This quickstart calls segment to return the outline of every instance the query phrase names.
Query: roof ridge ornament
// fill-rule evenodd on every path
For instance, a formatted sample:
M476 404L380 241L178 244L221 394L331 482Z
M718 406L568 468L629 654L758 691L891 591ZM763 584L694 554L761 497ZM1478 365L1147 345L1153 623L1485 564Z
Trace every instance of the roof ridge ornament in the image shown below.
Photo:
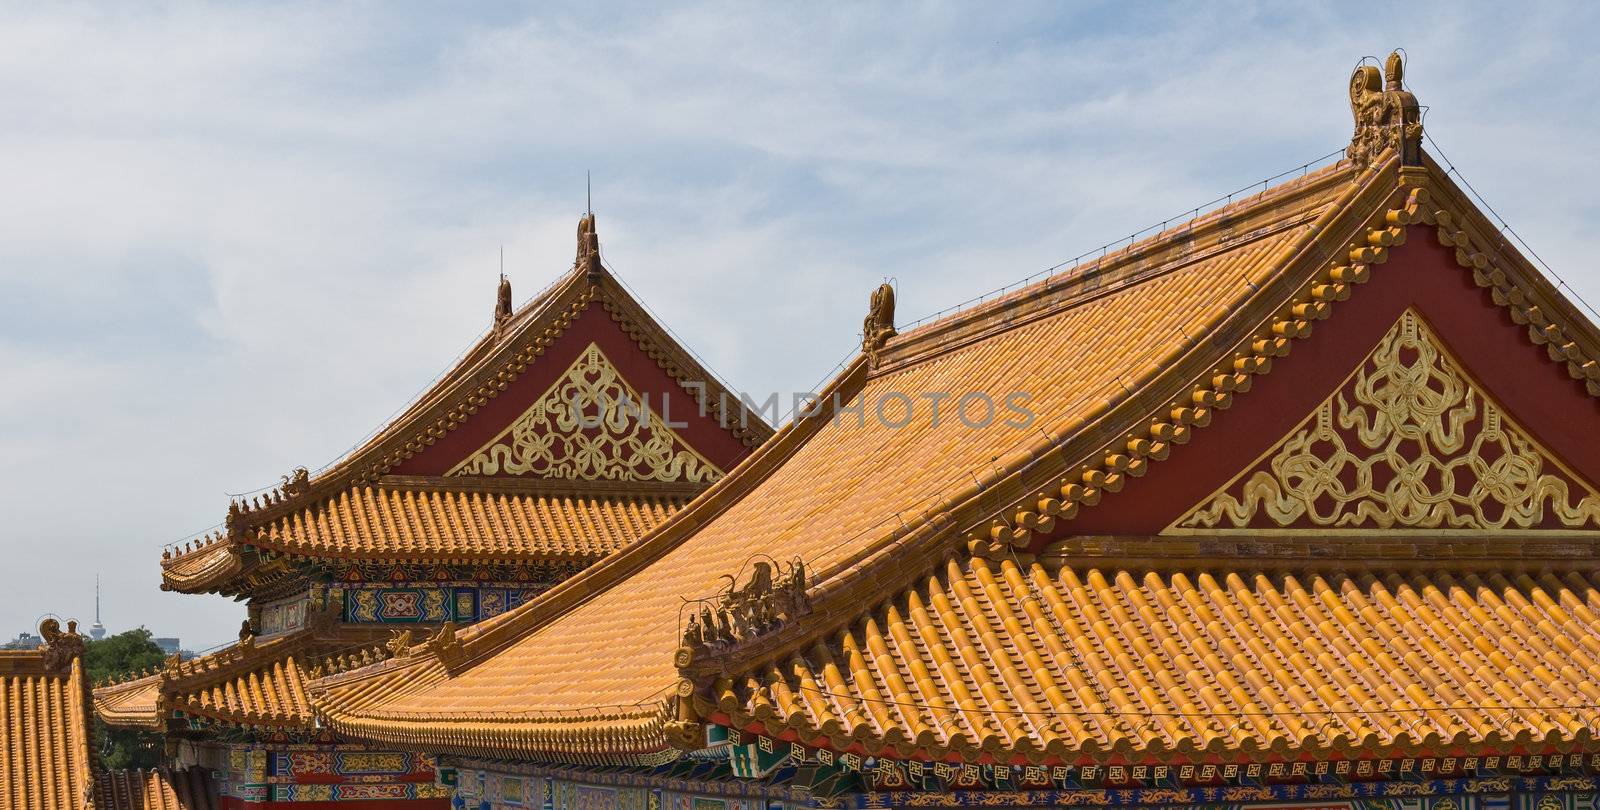
M1413 166L1421 165L1421 142L1423 131L1419 105L1414 95L1404 89L1404 61L1401 51L1397 50L1389 55L1381 72L1377 65L1361 64L1354 70L1350 82L1350 97L1355 130L1345 155L1359 168L1364 168L1376 162L1386 150L1393 149L1400 157L1402 165Z
M494 327L497 332L511 316L513 312L512 288L508 278L502 272L498 285L495 310L494 311Z
M590 212L580 219L577 237L577 251L575 266L584 272L590 284L599 284L603 276L600 263L600 251L596 227L595 215Z
M281 499L291 498L309 491L310 487L308 469L302 465L293 469L288 475L282 476L278 490Z
M68 620L66 631L62 632L59 620L53 617L47 617L39 624L39 635L43 640L43 664L46 669L52 671L66 671L73 660L81 657L85 652L86 644L83 638L77 631L77 620Z
M698 612L691 611L683 631L675 662L682 671L703 655L723 653L771 634L784 623L810 612L805 563L798 557L787 564L777 564L764 560L754 561L751 575L744 585L738 586L735 576L723 575L724 591L710 601L702 603Z
M889 339L898 334L894 326L895 302L895 290L889 283L883 283L876 288L870 298L869 311L863 323L862 340L862 350L868 356L871 367L876 368L879 361L879 354Z
M428 651L434 654L447 671L454 671L466 657L461 638L457 635L455 622L446 620L439 628L435 635L427 641L424 645Z

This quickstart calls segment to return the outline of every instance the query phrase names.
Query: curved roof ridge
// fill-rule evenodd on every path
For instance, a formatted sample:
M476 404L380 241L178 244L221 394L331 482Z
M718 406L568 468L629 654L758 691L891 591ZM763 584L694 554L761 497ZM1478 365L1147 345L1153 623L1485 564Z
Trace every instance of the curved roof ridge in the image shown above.
M1237 246L1241 240L1258 239L1273 232L1314 219L1330 189L1352 181L1359 172L1351 161L1341 160L1307 175L1270 187L1174 227L1163 230L1085 264L1079 264L955 312L916 325L891 339L885 348L880 366L885 372L906 363L917 362L991 333L997 328L1011 328L1086 302L1124 285L1137 284L1191 262L1203 261L1208 255Z

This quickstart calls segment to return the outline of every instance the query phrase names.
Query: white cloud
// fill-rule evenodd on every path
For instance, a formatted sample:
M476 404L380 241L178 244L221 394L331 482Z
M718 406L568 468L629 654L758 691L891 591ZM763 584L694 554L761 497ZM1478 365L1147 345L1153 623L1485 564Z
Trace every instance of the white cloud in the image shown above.
M1485 194L1592 301L1600 284L1586 263L1595 250L1592 159L1595 12L1583 5L1537 14L1453 5L1395 11L1239 5L1139 10L1008 6L981 14L964 5L590 8L548 16L384 4L113 7L55 4L8 11L0 25L0 96L9 114L0 142L0 451L8 500L0 556L20 570L0 608L0 636L21 629L43 610L86 615L94 569L103 573L114 626L138 622L202 645L228 638L239 608L216 600L157 594L159 544L221 518L226 493L267 484L292 465L327 463L399 407L487 324L501 244L520 298L569 265L585 170L593 170L606 259L695 350L742 389L786 391L811 385L853 344L868 290L885 275L899 279L903 320L941 309L1340 146L1349 135L1343 83L1357 57L1405 45L1433 133Z

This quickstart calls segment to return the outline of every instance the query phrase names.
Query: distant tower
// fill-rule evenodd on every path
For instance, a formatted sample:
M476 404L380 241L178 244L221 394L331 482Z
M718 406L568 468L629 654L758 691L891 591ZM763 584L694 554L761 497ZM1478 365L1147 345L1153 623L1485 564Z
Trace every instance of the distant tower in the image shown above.
M89 631L90 639L97 640L103 639L107 633L106 629L101 621L100 598L100 579L98 574L96 574L95 597L95 620Z

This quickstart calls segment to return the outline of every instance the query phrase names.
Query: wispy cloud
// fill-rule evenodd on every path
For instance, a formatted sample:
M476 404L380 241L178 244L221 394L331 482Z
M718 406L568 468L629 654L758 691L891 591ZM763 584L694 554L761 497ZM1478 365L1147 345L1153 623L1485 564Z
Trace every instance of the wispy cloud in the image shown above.
M711 365L748 391L790 390L812 384L852 346L868 290L886 275L899 279L903 319L940 309L1340 146L1349 133L1344 80L1357 57L1405 45L1430 129L1472 180L1580 291L1600 300L1588 257L1596 252L1593 159L1596 11L1580 4L1533 13L1460 6L1323 10L1322 6L1005 6L993 12L966 5L589 7L540 15L506 5L462 9L371 3L115 7L57 4L10 10L0 27L0 293L0 454L6 503L0 550L13 575L0 608L0 630L22 630L42 611L87 614L94 571L103 573L114 627L141 622L205 646L237 627L237 606L156 592L159 544L219 519L227 492L256 488L296 464L325 464L389 415L487 324L501 244L519 293L530 293L568 266L586 170L591 170L607 260Z

